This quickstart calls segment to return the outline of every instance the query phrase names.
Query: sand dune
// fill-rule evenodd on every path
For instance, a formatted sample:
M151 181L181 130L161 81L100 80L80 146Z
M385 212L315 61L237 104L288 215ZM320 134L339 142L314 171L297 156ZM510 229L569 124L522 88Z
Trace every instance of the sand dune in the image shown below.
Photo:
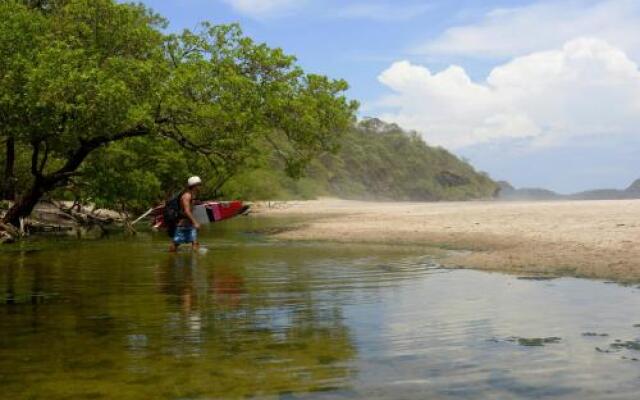
M373 242L416 245L471 251L465 252L452 252L442 260L446 265L525 273L539 273L634 281L640 281L640 200L596 201L412 203L369 202L324 199L315 201L288 203L283 207L269 209L261 208L263 214L275 216L305 215L313 218L298 229L277 234L280 238L294 240L328 240L344 242Z

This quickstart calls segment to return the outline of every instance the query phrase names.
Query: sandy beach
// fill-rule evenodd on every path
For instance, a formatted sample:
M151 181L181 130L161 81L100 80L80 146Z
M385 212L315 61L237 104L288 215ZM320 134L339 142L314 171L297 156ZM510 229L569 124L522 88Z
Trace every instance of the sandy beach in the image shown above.
M458 266L523 274L543 274L608 279L620 281L640 281L640 200L608 201L521 202L396 203L392 202L366 202L331 199L285 203L276 208L259 207L258 214L270 216L305 216L311 219L294 229L276 234L278 238L290 240L324 240L355 243L359 242L425 246L451 250L442 259L443 264L454 267Z

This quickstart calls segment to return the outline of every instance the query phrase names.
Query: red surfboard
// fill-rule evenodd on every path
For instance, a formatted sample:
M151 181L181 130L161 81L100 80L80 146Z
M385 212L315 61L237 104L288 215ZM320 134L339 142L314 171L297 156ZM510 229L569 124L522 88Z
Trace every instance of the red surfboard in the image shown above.
M241 201L227 201L223 202L217 201L206 201L193 206L192 212L194 217L201 225L205 224L214 223L233 218L234 217L245 214L249 211L250 206L245 204ZM159 229L165 228L163 215L164 205L156 207L151 214L153 218L153 227Z

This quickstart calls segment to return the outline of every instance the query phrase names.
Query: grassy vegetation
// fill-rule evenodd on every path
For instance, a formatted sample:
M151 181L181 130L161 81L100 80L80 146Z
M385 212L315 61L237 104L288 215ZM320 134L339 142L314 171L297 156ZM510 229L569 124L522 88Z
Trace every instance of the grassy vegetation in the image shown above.
M304 178L297 180L287 177L277 165L279 160L267 159L260 167L231 179L222 189L226 196L259 200L272 199L310 199L319 196L334 196L351 199L408 200L427 201L452 200L464 200L492 197L499 186L485 174L478 172L469 164L442 148L428 146L417 133L404 131L396 125L385 123L377 119L369 119L361 122L343 137L339 151L335 154L325 154L311 163Z

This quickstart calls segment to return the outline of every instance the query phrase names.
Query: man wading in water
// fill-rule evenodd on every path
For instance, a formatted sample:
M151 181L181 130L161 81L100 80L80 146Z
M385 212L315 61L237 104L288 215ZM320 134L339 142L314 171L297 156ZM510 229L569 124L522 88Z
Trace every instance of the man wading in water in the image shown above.
M192 243L192 250L199 250L199 245L197 238L197 232L200 227L200 225L193 216L192 211L193 204L199 191L202 182L199 177L195 176L188 179L187 188L179 194L166 203L164 213L165 222L167 226L169 234L172 240L169 251L176 252L180 244Z

